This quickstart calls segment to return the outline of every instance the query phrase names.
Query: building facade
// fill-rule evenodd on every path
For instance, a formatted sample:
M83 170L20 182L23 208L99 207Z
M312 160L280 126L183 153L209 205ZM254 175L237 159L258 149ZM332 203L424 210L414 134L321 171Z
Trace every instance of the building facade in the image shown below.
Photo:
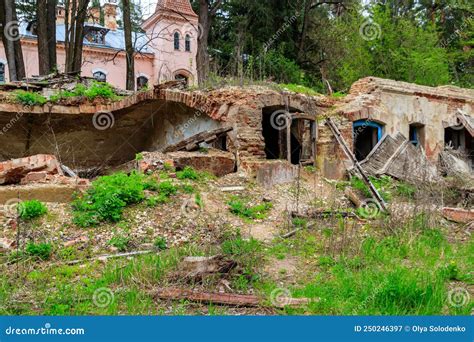
M168 80L183 79L192 85L197 81L196 60L198 32L198 17L193 10L189 0L159 0L154 13L143 23L142 28L143 32L133 34L132 39L136 52L135 59L135 77L137 90L147 85L154 85ZM84 35L83 62L81 75L95 78L101 81L106 81L119 88L125 88L126 82L126 62L124 32L118 26L118 0L107 0L101 8L94 7L89 10L88 20L85 26ZM38 75L38 49L34 23L21 22L19 26L22 47L27 77ZM58 70L64 72L65 56L65 27L64 23L65 13L65 8L59 4L57 10L56 31ZM3 45L0 40L0 82L9 82L7 62Z

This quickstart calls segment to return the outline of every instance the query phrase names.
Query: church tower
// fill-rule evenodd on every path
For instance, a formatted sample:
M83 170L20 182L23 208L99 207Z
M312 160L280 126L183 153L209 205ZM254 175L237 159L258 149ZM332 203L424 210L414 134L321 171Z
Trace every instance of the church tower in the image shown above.
M197 48L197 41L200 32L198 22L198 17L192 8L189 0L158 0L155 12L151 17L146 20L142 26L151 41L150 46L153 50L155 54L154 68L155 72L154 76L158 83L169 80L182 79L186 80L188 84L192 85L197 82L196 60Z

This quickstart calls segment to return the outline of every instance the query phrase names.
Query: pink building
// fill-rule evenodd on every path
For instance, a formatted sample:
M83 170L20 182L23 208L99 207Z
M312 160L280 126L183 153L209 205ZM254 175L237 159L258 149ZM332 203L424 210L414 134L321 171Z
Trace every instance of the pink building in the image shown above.
M196 64L198 29L198 17L193 10L189 0L159 0L154 14L149 17L142 25L143 33L134 33L132 39L136 51L135 66L136 89L140 88L147 84L152 85L160 83L164 81L178 79L186 79L189 84L195 84L197 79ZM82 75L94 77L99 80L106 81L120 88L125 88L126 78L126 66L124 32L118 28L117 19L118 0L108 0L101 8L91 8L89 19L85 26ZM27 77L28 76L38 75L38 54L34 23L20 23L19 27ZM64 24L65 10L60 4L57 8L57 49L58 67L59 71L64 71L65 55L64 43L65 37L65 28ZM8 82L9 78L4 48L0 39L0 82ZM99 24L102 10L103 25Z

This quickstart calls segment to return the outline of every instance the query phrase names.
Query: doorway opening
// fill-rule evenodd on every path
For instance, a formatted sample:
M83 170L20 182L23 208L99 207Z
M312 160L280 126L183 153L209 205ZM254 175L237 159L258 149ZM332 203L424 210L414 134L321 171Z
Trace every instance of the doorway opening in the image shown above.
M278 159L287 160L296 166L301 163L308 164L314 163L314 159L316 138L315 119L311 115L301 114L295 108L288 111L281 107L265 107L262 113L262 132L265 144L265 154L267 159Z

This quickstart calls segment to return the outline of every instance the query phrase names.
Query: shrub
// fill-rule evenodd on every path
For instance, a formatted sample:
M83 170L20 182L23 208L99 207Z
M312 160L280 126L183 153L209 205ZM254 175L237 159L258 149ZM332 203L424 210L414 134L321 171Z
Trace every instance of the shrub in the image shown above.
M249 219L262 219L266 217L266 212L272 208L272 204L268 202L265 202L261 204L253 206L250 206L244 202L244 200L240 198L234 196L228 203L230 211L234 214L241 217Z
M182 180L184 179L197 180L199 179L199 175L192 167L186 166L182 171L178 171L177 174L177 178Z
M47 243L33 244L35 243L28 243L26 247L26 253L31 256L37 257L43 260L48 260L50 257L52 249L51 245Z
M163 250L167 249L167 243L165 238L163 237L157 237L154 242L154 246L159 250Z
M177 193L178 189L171 181L164 181L159 184L158 189L159 193L164 195L168 197Z
M30 200L32 201L27 201L21 202L18 206L19 217L24 220L27 221L41 216L47 213L47 208L44 204L37 200Z
M47 101L45 97L37 93L21 90L19 90L15 93L16 97L16 101L24 105L32 106L37 105L42 105L46 103Z
M118 99L118 97L115 93L111 85L107 83L103 82L93 82L91 86L88 88L84 90L84 96L88 98L90 100L94 100L94 99L99 97L101 98L114 100Z
M128 247L130 242L130 238L128 237L117 235L113 237L112 238L109 242L110 245L116 248L121 252L125 252L126 251Z
M122 217L123 208L128 205L141 202L144 198L144 190L156 185L149 177L133 171L129 176L124 173L118 173L113 175L100 177L96 180L85 194L75 199L72 205L74 212L74 223L80 226L85 227L94 226L103 221L118 222Z

